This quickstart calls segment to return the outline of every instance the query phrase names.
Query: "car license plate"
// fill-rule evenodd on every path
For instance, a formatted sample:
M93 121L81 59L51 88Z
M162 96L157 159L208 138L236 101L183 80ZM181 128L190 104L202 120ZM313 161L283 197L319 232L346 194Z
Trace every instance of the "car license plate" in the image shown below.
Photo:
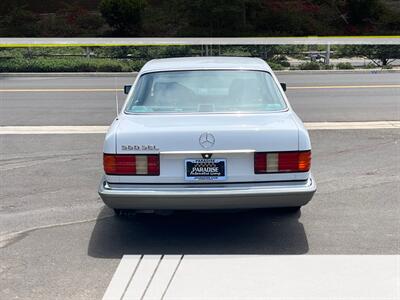
M189 159L185 161L185 180L226 180L226 159Z

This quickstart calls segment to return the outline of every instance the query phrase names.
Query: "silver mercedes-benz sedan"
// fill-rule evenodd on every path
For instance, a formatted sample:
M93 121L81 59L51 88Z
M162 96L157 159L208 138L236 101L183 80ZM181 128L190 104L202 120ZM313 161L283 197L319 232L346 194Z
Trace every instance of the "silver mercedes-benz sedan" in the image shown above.
M99 193L106 205L118 211L122 209L147 210L164 209L174 210L183 209L216 209L282 207L290 207L295 210L310 201L317 187L311 173L311 145L308 133L288 102L285 94L286 84L281 84L265 61L255 58L223 57L193 57L152 60L145 65L139 73L132 87L126 86L127 98L122 110L109 128L104 145L104 174L99 187Z

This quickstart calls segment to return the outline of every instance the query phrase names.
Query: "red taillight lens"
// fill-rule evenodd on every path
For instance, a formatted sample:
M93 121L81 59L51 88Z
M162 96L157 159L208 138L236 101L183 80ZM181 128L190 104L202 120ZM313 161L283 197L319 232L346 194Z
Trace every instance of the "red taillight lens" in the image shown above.
M151 175L155 176L160 174L159 161L159 155L126 155L104 154L103 159L104 170L107 175Z
M279 172L289 172L298 171L298 160L299 152L283 152L278 154L279 158Z
M255 153L254 160L254 169L256 174L265 173L266 171L266 160L267 156L266 153Z
M257 174L270 173L301 172L305 172L309 171L311 163L311 151L295 151L291 152L259 152L255 153L254 160L254 172Z
M147 165L148 175L158 175L160 174L160 170L159 155L148 155L147 158Z

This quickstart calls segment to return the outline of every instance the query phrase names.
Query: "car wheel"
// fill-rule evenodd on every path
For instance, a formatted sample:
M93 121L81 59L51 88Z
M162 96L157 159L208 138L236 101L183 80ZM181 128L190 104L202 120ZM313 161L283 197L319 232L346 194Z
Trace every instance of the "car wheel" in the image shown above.
M284 207L283 210L284 211L288 213L296 213L300 211L301 210L301 206L294 206L292 207Z

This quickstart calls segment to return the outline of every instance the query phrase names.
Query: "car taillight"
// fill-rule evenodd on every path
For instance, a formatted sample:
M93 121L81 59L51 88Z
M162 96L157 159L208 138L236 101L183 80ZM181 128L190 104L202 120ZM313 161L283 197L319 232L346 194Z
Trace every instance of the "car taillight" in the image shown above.
M305 172L309 171L311 163L311 151L294 151L292 152L256 152L254 155L254 170L255 174L271 173L300 172Z
M145 176L147 175L158 176L160 173L159 155L131 155L107 154L103 154L103 162L104 170L107 175L141 175Z

